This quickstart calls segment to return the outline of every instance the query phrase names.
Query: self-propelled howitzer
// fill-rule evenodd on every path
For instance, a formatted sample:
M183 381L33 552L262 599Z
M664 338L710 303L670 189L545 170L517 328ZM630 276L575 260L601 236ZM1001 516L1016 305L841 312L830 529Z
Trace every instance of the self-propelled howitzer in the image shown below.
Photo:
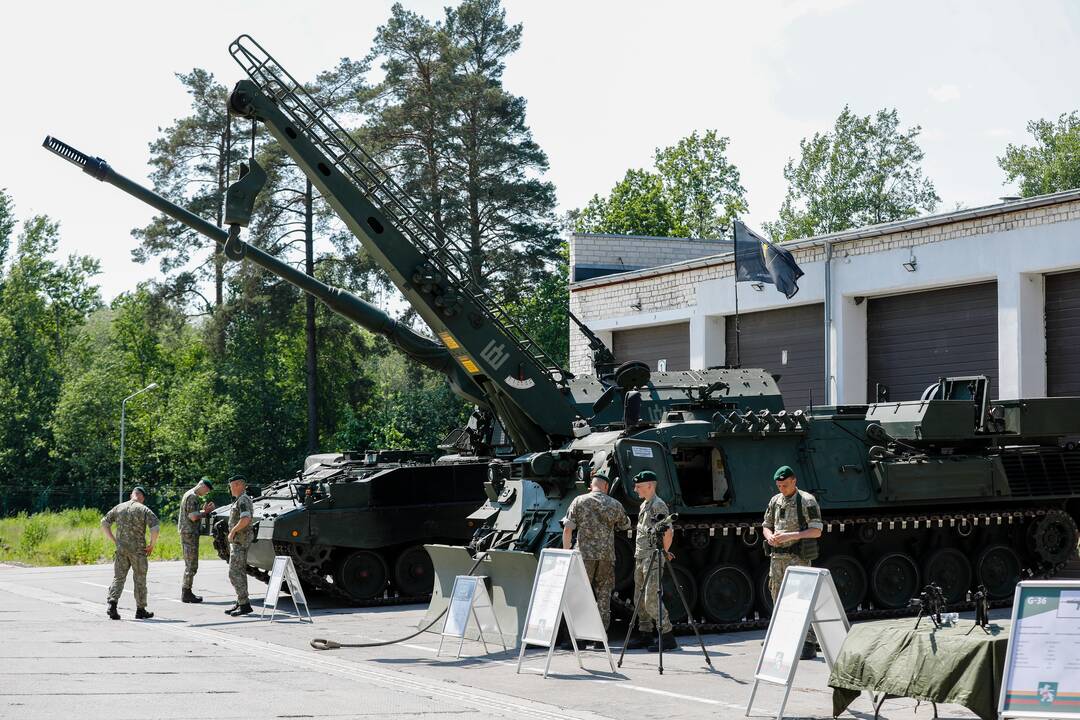
M117 187L221 245L232 260L247 259L315 297L332 310L360 326L385 338L408 358L444 375L455 392L478 406L466 427L453 431L439 448L446 453L437 459L429 453L393 450L331 453L310 456L296 476L271 483L259 482L263 492L254 500L256 539L249 554L250 573L264 580L276 554L292 555L302 579L308 584L362 603L414 600L427 596L432 586L431 560L421 546L427 543L465 543L471 538L475 525L464 518L485 498L483 488L488 460L510 449L485 406L482 390L452 360L446 348L405 326L349 291L323 283L258 248L254 247L113 170L103 159L87 155L49 136L43 145L97 179ZM229 506L218 508L210 524L216 549L223 558L229 557L225 523ZM230 213L238 211L236 185L229 192Z

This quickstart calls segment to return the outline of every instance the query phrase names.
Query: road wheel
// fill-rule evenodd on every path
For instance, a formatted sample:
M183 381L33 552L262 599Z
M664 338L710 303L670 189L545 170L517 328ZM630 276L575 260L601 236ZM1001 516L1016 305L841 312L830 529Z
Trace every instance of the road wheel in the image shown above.
M673 574L678 580L680 588L692 614L696 604L698 591L696 581L690 571L678 564L670 565L672 573L665 572L663 579L665 609L673 623L685 622L688 616L687 610L675 589L670 575Z
M755 584L756 594L756 605L763 618L770 617L774 606L773 599L769 587L769 565L765 564L756 575L757 580Z
M702 610L710 621L720 623L737 622L748 616L753 608L755 594L753 581L742 568L734 565L718 565L707 571L700 592Z
M950 604L964 601L971 584L972 570L969 560L961 551L953 548L943 548L932 553L925 562L923 571L925 582L938 585L941 589L946 600Z
M381 596L387 584L388 573L386 563L378 553L366 550L356 550L344 557L339 564L334 575L335 584L354 601L362 602Z
M1021 561L1015 552L1007 545L992 545L981 552L977 560L975 568L978 583L986 587L989 597L994 600L1008 599L1013 596L1016 584L1020 581L1021 569Z
M838 555L829 558L822 564L823 568L827 569L832 577L845 612L854 612L864 600L868 589L867 574L858 559L849 555Z
M919 587L919 572L914 558L905 553L890 553L879 559L875 564L871 572L871 592L878 607L894 609L906 607L911 598L917 594Z
M401 551L394 563L394 584L401 593L406 596L415 596L428 594L432 592L434 577L433 565L429 555L422 545L414 545Z
M1028 534L1029 547L1048 568L1053 569L1069 560L1076 553L1078 531L1076 521L1062 510L1051 510L1032 524Z

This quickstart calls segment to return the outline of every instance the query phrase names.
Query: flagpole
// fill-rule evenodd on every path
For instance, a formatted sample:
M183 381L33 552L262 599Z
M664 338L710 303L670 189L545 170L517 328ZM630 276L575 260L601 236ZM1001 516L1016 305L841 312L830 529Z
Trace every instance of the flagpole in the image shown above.
M734 257L733 266L734 272L733 277L735 309L735 322L736 368L741 367L740 326L738 287L738 234L734 219L732 223Z

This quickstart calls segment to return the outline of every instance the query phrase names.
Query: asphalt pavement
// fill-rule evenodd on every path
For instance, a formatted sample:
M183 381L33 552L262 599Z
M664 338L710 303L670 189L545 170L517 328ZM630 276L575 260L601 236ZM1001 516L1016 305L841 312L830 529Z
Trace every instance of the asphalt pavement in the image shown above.
M544 649L529 650L522 674L517 674L517 650L484 653L479 642L466 641L461 659L452 657L457 645L448 642L443 657L435 657L440 637L429 632L404 642L373 648L314 651L308 642L316 636L349 643L390 640L414 633L425 608L418 605L363 609L333 607L312 597L313 624L291 616L269 623L257 610L265 585L250 581L255 615L234 619L222 613L233 602L225 565L219 561L202 561L195 588L206 600L198 606L178 602L182 563L154 562L148 575L152 620L135 621L130 579L120 604L121 622L105 617L105 590L111 579L111 565L33 568L0 565L0 719L69 718L113 720L159 718L374 718L423 717L575 719L743 718L764 631L704 636L714 666L710 669L692 636L680 638L681 650L665 654L665 674L658 675L655 653L629 651L621 669L612 673L602 652L585 651L581 669L570 651L556 651L548 679L541 678ZM785 717L826 718L832 715L826 663L820 658L799 664ZM931 718L931 708L903 698L886 702L882 718ZM758 693L753 717L774 717L783 689L766 685ZM872 718L874 709L865 693L852 706L852 717ZM938 705L940 718L975 718L960 706Z

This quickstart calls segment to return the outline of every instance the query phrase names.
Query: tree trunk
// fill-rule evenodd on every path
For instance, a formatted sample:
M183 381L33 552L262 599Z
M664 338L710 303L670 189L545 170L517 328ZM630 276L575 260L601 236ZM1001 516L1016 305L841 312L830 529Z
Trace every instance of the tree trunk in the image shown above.
M316 302L312 295L305 292L306 371L307 415L307 451L309 455L318 452L319 442L316 327ZM304 207L305 273L314 277L313 234L313 206L312 185L309 179L306 184Z

